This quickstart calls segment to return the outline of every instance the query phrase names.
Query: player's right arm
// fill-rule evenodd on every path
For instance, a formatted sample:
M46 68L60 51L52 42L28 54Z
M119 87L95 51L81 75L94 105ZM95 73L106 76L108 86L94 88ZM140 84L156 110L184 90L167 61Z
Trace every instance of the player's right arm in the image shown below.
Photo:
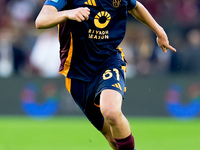
M81 22L88 19L90 13L90 9L86 8L88 7L79 8L68 10L59 11L57 10L59 9L52 5L44 5L36 19L35 24L36 28L41 29L50 28L55 26L69 19L79 21L77 22Z

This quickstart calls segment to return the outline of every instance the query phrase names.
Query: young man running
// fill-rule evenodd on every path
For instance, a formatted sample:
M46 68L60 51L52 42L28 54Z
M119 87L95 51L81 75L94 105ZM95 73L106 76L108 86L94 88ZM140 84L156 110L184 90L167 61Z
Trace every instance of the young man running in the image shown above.
M111 147L115 150L134 150L135 146L134 139L131 132L130 126L128 121L121 111L122 101L126 90L125 83L125 79L126 63L122 49L118 47L122 40L125 34L127 17L127 11L137 19L145 24L157 34L157 42L163 51L167 53L167 49L174 51L177 51L169 45L169 42L166 34L162 27L156 22L141 3L135 0L46 0L46 1L41 11L36 20L36 27L40 29L53 27L59 25L60 56L61 60L60 71L66 78L66 86L75 101L90 121L105 137L108 141Z

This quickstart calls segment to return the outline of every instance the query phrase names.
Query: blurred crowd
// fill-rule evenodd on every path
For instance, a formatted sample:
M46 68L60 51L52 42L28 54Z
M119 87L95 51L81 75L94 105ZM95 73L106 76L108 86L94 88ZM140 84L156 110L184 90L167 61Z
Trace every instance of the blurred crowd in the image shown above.
M167 53L163 53L156 43L156 37L154 33L144 25L129 15L127 26L127 32L124 40L120 46L122 47L125 52L126 58L128 62L128 69L127 76L131 78L132 77L142 75L162 75L182 73L200 73L200 0L139 0L149 11L158 23L164 28L168 35L170 44L177 49L176 53L168 51ZM58 70L60 61L59 58L59 45L57 36L57 27L46 30L39 30L35 28L35 24L34 22L45 0L1 0L0 3L0 77L22 76L27 77L39 76L51 78L52 77L60 77Z

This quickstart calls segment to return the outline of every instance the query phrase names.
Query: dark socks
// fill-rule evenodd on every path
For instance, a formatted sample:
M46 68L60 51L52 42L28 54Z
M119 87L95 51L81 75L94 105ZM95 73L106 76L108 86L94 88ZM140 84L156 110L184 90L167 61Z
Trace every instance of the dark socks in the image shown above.
M115 139L118 150L134 150L135 145L134 138L131 133L129 136L123 139Z

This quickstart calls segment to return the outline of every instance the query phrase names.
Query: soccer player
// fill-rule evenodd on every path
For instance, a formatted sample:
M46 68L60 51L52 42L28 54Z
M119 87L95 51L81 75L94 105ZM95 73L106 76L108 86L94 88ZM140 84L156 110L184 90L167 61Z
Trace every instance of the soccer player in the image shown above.
M60 53L61 62L60 69L60 73L66 77L66 87L71 94L73 98L90 121L105 137L108 141L111 147L115 150L135 150L135 145L130 126L128 121L121 111L122 101L126 92L125 79L126 63L122 49L118 47L124 36L126 28L127 11L140 21L147 25L151 29L154 31L157 36L157 42L163 51L167 53L167 49L174 51L177 51L170 45L166 34L162 27L157 23L141 3L135 0L46 0L44 5L36 20L36 27L40 29L53 27L58 25L59 29Z

